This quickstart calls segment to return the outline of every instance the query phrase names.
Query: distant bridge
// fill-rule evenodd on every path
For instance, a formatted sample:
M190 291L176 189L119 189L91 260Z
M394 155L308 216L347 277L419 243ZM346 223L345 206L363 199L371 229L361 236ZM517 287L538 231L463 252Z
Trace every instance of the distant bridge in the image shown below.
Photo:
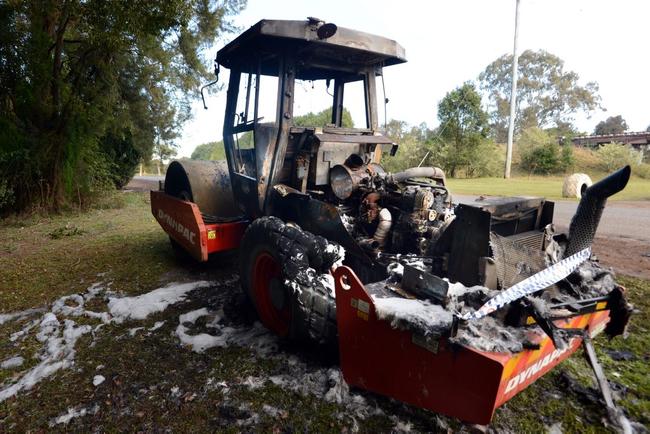
M644 151L650 151L650 132L628 132L628 133L601 135L595 135L577 136L572 139L573 145L593 147L608 143L619 143L629 145Z

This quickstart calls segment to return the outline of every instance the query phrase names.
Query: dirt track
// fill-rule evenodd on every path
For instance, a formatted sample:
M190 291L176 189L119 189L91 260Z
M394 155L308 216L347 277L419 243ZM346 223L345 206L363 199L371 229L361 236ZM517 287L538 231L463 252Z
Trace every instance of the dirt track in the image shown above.
M150 176L136 176L129 182L125 188L125 190L138 191L142 191L157 190L159 185L159 181L164 180L164 176L156 176L152 175Z

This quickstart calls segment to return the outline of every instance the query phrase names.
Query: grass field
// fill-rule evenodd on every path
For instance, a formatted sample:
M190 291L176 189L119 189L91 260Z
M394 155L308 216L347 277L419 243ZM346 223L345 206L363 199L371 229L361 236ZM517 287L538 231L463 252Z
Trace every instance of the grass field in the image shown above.
M466 195L480 195L513 196L521 195L528 196L539 196L551 199L562 199L562 193L563 177L550 177L533 176L529 177L517 176L510 179L496 178L450 179L446 180L452 193ZM621 192L613 196L610 200L650 200L650 180L632 177L626 188ZM594 183L606 174L597 174L591 177Z
M279 342L276 352L265 356L243 343L196 353L181 345L176 335L180 314L207 306L248 325L252 314L238 289L236 256L227 256L203 265L181 265L174 259L167 238L150 214L147 194L121 193L118 208L47 217L11 218L0 222L0 315L35 307L46 308L60 296L84 292L93 283L102 282L117 294L136 296L175 281L209 280L213 285L143 320L133 320L101 326L92 318L70 317L80 325L92 325L94 331L80 337L75 346L74 363L12 397L0 402L0 431L126 431L325 432L388 432L394 430L472 432L473 427L369 393L354 391L338 400L327 399L319 388L282 387L271 379L296 377L302 382L318 385L318 374L338 372L336 361L311 349L291 347ZM541 432L554 425L568 432L612 432L603 422L607 416L585 363L577 354L497 410L492 426L496 431ZM618 337L610 342L601 336L594 342L618 401L632 420L650 427L650 336L649 332L650 282L625 277L621 279L637 309L626 340ZM0 369L0 392L38 362L42 344L32 330L26 338L13 338L29 325L30 318L0 324L0 362L18 354L26 359L21 367ZM106 311L106 300L96 298L87 303L96 312ZM57 425L72 409L84 409L84 414ZM92 380L100 373L106 381L95 387ZM321 387L332 390L328 379Z

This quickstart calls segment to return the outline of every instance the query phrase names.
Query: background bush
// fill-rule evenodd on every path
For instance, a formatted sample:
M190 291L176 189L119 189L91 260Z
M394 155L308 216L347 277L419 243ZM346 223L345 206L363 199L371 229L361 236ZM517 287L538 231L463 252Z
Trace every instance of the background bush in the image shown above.
M650 164L644 163L637 166L632 169L632 173L642 178L646 179L650 179Z
M521 169L527 172L544 175L563 172L572 166L574 159L571 145L560 146L556 137L551 133L536 127L524 129L518 142L520 149L520 163Z
M608 172L618 169L626 165L629 165L633 167L639 166L642 162L643 156L642 152L634 150L633 147L615 143L610 143L601 146L596 152L600 162L600 168Z

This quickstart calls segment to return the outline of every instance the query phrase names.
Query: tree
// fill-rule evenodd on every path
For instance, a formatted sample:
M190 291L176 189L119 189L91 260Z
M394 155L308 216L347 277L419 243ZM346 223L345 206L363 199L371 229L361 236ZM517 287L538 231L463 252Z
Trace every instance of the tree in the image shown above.
M108 131L101 139L99 149L105 155L108 162L110 162L110 170L111 178L115 187L119 189L125 186L132 178L136 168L142 159L142 155L138 149L134 146L132 134L128 128L121 131L117 130Z
M310 112L306 114L294 117L294 126L311 127L323 127L331 123L332 115L332 107L323 110L317 113ZM342 123L342 127L351 128L354 126L351 114L345 107L343 110Z
M161 169L164 165L165 161L176 155L177 153L176 149L168 143L162 142L159 140L156 144L154 148L154 153L157 158L156 164L157 168L157 173L159 176L162 174Z
M481 144L485 142L489 131L488 116L481 106L481 97L476 90L474 84L467 82L460 87L446 94L438 106L438 117L440 124L437 134L443 143L442 162L450 176L454 177L460 168L470 169L473 161L476 157Z
M548 128L554 126L558 127L572 123L574 114L581 111L588 113L601 107L598 84L590 81L583 86L578 85L579 75L572 71L565 71L563 60L556 56L543 50L536 51L526 50L519 56L518 67L516 118L516 133L528 127ZM486 95L489 102L489 109L493 137L499 142L505 142L507 134L512 73L512 55L503 55L490 64L479 76L480 88Z
M387 123L385 132L386 136L392 139L399 146L395 156L391 156L384 154L382 158L382 165L390 172L396 172L404 170L408 168L417 166L424 160L433 162L436 158L432 155L433 147L432 141L433 131L429 129L426 123L411 127L404 121L393 119Z
M225 160L225 151L224 144L222 140L221 140L217 142L210 142L202 144L197 146L191 155L191 159L200 160Z
M210 155L214 146L217 142L207 142L209 143L204 143L197 146L192 153L190 158L194 160L210 160Z
M594 134L599 135L604 135L619 134L623 133L628 130L628 126L626 122L620 114L616 116L610 116L604 121L599 122L596 126L594 130Z
M109 2L98 0L45 0L41 2L12 1L0 3L0 178L10 180L6 190L12 192L12 201L3 209L18 210L34 205L57 209L71 197L76 199L98 179L91 169L112 164L109 154L102 159L101 144L112 140L106 135L129 133L132 147L146 159L151 156L155 143L173 144L171 137L190 113L190 100L195 97L197 85L210 77L202 54L218 35L233 28L227 19L245 6L244 0L154 0L147 2Z

